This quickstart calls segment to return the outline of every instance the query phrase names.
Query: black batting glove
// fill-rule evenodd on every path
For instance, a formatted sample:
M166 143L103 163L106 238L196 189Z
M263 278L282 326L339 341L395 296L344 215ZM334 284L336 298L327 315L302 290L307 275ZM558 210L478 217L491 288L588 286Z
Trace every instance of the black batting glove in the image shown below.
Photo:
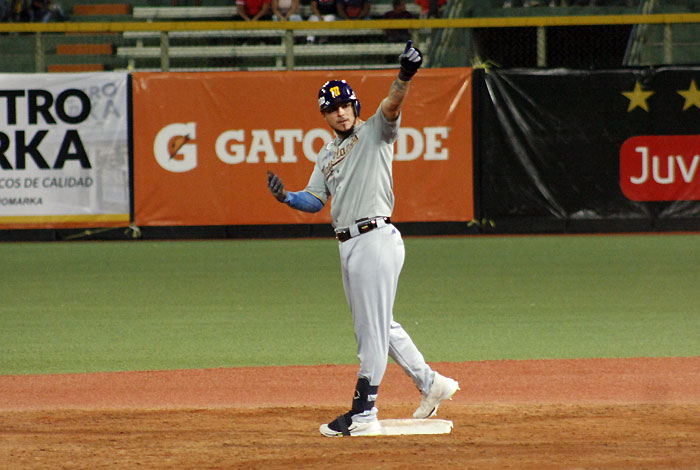
M423 59L422 54L417 48L413 47L413 43L410 39L406 44L405 50L399 57L401 67L398 78L403 81L410 81L413 76L418 70L422 64Z
M285 202L286 197L286 193L284 190L284 185L281 179L275 174L268 170L267 175L267 179L268 187L271 192L276 199L281 202Z

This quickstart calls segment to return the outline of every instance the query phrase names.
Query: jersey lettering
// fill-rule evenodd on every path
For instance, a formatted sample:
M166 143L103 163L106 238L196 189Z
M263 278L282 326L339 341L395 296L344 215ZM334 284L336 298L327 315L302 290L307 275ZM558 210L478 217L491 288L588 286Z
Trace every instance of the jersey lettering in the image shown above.
M322 171L326 180L330 180L333 174L333 170L337 165L341 163L354 147L359 140L358 134L353 134L347 143L338 149L337 146L333 152L333 156L327 164L322 167Z

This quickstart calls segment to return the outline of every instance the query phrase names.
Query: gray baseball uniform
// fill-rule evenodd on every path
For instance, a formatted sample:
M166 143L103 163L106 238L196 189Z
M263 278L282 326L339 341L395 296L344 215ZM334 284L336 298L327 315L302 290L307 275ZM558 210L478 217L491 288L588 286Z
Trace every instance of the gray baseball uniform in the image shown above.
M372 386L378 386L384 375L389 354L413 380L419 389L426 391L430 388L433 374L422 355L401 325L393 320L393 307L399 276L405 257L403 241L399 232L392 224L387 224L380 218L377 223L379 228L339 243L344 288L352 313L360 363L359 377L367 378ZM320 153L305 191L312 193L325 203L332 196L331 216L333 225L337 230L357 225L358 220L392 216L394 201L392 172L393 144L397 137L401 118L391 122L384 117L380 105L375 114L363 123L356 125L353 133L345 138L338 137L327 144Z
M402 236L390 220L394 205L392 169L393 149L400 123L400 108L407 91L407 84L422 64L422 56L409 39L399 59L401 65L397 79L373 116L363 123L360 119L360 103L351 87L343 80L330 80L321 87L318 96L319 107L328 123L336 131L336 137L321 150L308 184L304 191L290 192L285 190L282 180L271 171L266 172L268 187L275 198L295 209L307 212L318 212L332 197L331 218L339 243L343 283L352 314L360 367L351 409L318 429L325 437L381 435L375 404L379 386L385 374L388 356L392 357L412 379L421 392L421 403L412 416L421 419L434 416L440 403L452 397L459 388L459 383L432 370L401 325L393 320L393 308L399 276L404 262L405 252Z

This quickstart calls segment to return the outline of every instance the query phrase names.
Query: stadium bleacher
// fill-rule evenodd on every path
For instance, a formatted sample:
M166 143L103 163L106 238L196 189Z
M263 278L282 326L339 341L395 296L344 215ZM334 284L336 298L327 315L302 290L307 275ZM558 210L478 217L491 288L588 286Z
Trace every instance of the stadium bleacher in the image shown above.
M213 69L237 70L260 69L284 69L288 66L290 34L295 69L318 68L395 67L395 57L400 46L386 42L381 31L363 28L348 30L303 31L222 29L194 31L172 31L167 34L168 66L170 70ZM70 71L79 70L160 70L164 64L161 55L162 34L157 31L127 31L108 33L42 33L39 42L32 33L0 33L0 72ZM178 6L172 6L170 0L132 0L127 3L95 3L82 0L56 0L71 17L71 22L130 22L206 20L229 21L235 12L232 0L204 0L196 7L195 0L179 0ZM448 8L460 4L456 17L509 17L603 15L647 12L658 13L692 13L700 9L700 3L676 0L640 0L636 6L628 6L626 0L603 0L601 6L591 7L569 0L569 6L548 7L544 0L540 6L526 8L518 1L510 8L503 8L503 0L449 0ZM641 25L624 32L625 37L611 36L617 42L629 42L623 65L664 64L696 64L700 59L700 26L696 24ZM485 30L433 31L434 36L424 34L418 38L424 48L426 38L433 41L443 60L435 65L470 65L473 56L488 60L493 49L512 47L523 49L520 36L507 37L502 34L521 33L513 28L491 28L490 34L481 34ZM373 15L377 19L389 8L390 0L374 0ZM498 64L502 66L523 66L506 55ZM308 0L302 0L302 14L309 14ZM415 15L419 7L410 0L407 5ZM308 45L305 38L313 34L317 41ZM482 35L475 42L474 31ZM565 57L555 64L568 63ZM653 4L653 10L642 9Z
M400 46L387 42L382 31L369 29L296 31L289 32L290 37L285 40L285 32L281 30L228 30L213 31L179 31L168 34L168 66L170 70L191 68L194 60L198 61L200 68L233 70L270 69L284 69L290 67L289 58L293 53L294 69L346 67L395 67L395 57L400 51ZM235 4L194 7L175 7L133 6L134 19L147 21L210 20L230 20L236 13ZM157 32L125 32L123 38L134 41L133 45L118 47L116 54L129 60L129 69L163 68L161 34ZM386 1L372 3L372 18L381 18L392 6ZM303 18L311 14L309 4L302 4L300 11ZM413 2L409 8L417 17L421 8ZM308 43L307 37L315 37L315 42Z

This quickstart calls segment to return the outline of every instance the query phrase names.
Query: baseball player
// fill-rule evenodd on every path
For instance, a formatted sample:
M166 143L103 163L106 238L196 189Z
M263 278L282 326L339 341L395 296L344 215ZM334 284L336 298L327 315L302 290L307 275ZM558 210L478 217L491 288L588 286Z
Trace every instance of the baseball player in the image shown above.
M331 199L331 218L339 244L343 284L352 315L360 365L356 387L350 411L321 426L319 431L326 436L358 436L380 434L375 403L380 385L387 366L387 356L392 357L412 379L422 394L421 402L414 414L414 418L428 418L435 415L439 404L446 399L450 399L459 388L458 383L433 371L402 326L393 320L393 307L399 275L404 261L405 251L401 235L390 219L394 205L392 174L393 145L399 129L402 105L406 97L411 79L423 62L421 52L408 41L400 58L400 72L374 114L365 121L360 119L360 101L345 80L329 80L320 89L318 98L321 114L337 136L320 151L306 189L296 192L287 191L278 175L268 172L268 187L277 200L295 209L308 212L318 212Z

